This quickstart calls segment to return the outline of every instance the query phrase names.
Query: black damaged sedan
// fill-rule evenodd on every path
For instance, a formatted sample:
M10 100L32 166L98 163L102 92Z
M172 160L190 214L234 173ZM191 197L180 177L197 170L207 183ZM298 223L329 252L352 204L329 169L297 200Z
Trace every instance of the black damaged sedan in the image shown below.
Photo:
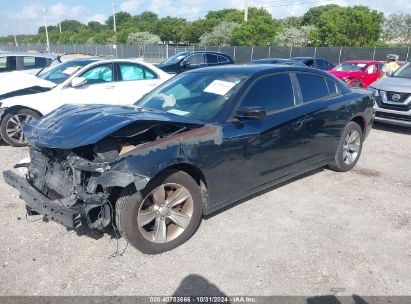
M259 65L255 66L230 66L201 69L181 74L155 89L135 104L127 107L102 105L66 105L25 127L30 149L31 163L18 165L28 167L23 177L11 171L4 171L4 180L20 192L30 214L39 214L72 229L85 225L99 230L114 224L130 243L143 252L153 254L173 249L189 239L199 225L202 217L263 189L319 167L328 166L335 171L348 171L354 167L360 156L363 143L371 128L373 115L373 98L366 91L352 90L332 76L319 70L288 66Z

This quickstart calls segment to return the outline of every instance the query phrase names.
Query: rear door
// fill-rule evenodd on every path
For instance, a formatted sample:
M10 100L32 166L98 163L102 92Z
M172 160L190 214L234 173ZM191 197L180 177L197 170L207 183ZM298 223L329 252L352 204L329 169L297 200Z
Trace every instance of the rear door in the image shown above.
M103 64L99 64L91 67L79 75L87 79L87 83L78 87L72 87L70 84L61 90L61 103L63 104L67 103L72 104L72 103L89 104L118 104L119 100L119 94L116 81L117 77L115 72L113 63L105 63Z
M155 72L147 67L136 63L122 62L117 63L119 78L116 84L119 95L119 104L130 104L134 103L139 99L145 94L149 92L163 82Z
M332 160L334 156L339 141L340 133L345 125L348 111L346 106L345 97L342 95L336 82L330 78L321 75L309 73L295 73L300 92L300 108L303 109L306 115L304 135L301 152L304 164L307 167L319 164L327 160Z

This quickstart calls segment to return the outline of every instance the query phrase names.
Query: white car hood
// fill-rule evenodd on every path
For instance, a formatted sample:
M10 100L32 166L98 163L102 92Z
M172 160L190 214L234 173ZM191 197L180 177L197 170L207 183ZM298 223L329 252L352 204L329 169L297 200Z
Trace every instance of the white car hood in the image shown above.
M0 76L0 95L27 88L38 86L48 88L52 88L56 86L56 84L52 82L45 80L39 78L34 75L24 73L20 72L13 72L7 74L9 75Z
M372 87L380 90L397 92L404 93L411 93L411 79L407 78L393 77L384 77L371 84Z

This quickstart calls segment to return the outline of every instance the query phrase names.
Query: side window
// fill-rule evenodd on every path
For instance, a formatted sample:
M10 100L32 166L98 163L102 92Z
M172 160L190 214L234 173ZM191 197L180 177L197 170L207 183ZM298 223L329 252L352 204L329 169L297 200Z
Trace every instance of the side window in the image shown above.
M366 71L366 74L373 74L377 72L377 66L373 64L369 66Z
M218 59L217 55L213 54L211 54L207 53L206 56L207 65L208 64L216 64L218 63Z
M186 59L186 60L190 62L190 65L199 65L204 64L204 55L202 54L194 54L192 55Z
M328 88L329 94L330 96L334 96L339 94L338 88L336 82L328 78L326 78L326 80Z
M219 63L228 63L229 61L225 56L219 55L218 58Z
M139 80L143 80L145 79L144 72L144 67L140 66L140 65L125 63L119 63L120 73L123 81Z
M153 72L147 68L144 69L145 73L145 78L148 79L155 79L159 77Z
M104 65L99 65L91 68L82 74L81 76L87 79L87 82L90 84L108 82L113 81L113 69L112 64L108 64Z
M261 106L266 108L267 112L271 112L276 111L294 106L294 95L291 80L289 74L279 74L265 77L258 80L254 84L248 92L245 97L242 103L242 106Z
M15 71L16 69L16 57L14 56L10 56L8 57L1 57L0 60L0 72L4 72Z
M300 86L304 103L323 98L327 97L329 95L327 86L324 77L311 74L300 74L302 73L296 75Z
M316 67L318 67L320 69L327 69L327 66L325 61L321 59L317 59L316 62Z
M42 57L36 57L28 56L24 56L23 59L23 67L25 70L30 69L42 68L46 66L50 63L50 60L46 58Z

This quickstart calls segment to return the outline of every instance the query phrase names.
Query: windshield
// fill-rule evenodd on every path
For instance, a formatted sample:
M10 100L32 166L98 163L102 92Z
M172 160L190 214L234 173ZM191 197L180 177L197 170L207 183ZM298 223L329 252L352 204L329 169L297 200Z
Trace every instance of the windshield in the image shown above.
M165 111L177 115L205 121L211 121L234 97L247 78L247 76L239 75L232 75L205 73L190 73L177 76L151 92L136 103L140 107Z
M408 62L405 64L396 71L394 72L393 76L396 77L407 78L411 79L411 62Z
M335 71L356 72L359 71L364 71L367 65L366 63L354 62L345 62L347 63L342 63L333 69Z
M60 84L66 80L78 70L92 62L92 60L71 60L61 64L43 71L36 76L42 79L50 81L56 84Z
M187 52L182 52L175 54L176 55L170 57L161 63L162 64L173 64L178 62L182 59L187 55L190 54Z

